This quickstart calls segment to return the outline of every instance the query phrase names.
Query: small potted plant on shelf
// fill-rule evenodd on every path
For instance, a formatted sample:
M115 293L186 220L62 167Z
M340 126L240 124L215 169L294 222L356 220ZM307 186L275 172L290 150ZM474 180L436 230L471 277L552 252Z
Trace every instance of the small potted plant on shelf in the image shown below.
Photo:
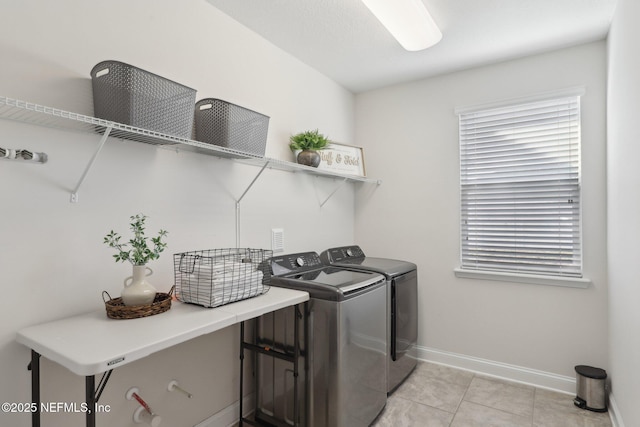
M149 239L145 235L145 222L148 216L141 214L130 217L131 221L130 226L133 236L128 242L122 244L120 235L112 230L104 238L104 243L110 247L116 249L117 253L113 256L117 262L129 261L133 266L133 275L124 280L124 288L121 294L123 302L126 306L149 304L153 303L157 290L145 278L154 272L146 265L149 261L157 259L167 246L164 240L168 232L161 229L156 237L150 239L152 245L147 244Z
M294 152L299 151L296 158L298 163L309 166L316 167L320 164L321 159L320 154L316 151L322 149L330 143L329 139L322 134L321 135L317 129L299 133L291 136L289 147Z

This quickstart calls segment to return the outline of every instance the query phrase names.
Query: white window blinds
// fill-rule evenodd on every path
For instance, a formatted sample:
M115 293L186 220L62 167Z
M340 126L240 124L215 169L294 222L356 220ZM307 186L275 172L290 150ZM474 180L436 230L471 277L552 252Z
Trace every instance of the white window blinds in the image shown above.
M461 268L465 269L577 277L582 277L580 206L580 97L574 96L565 98L459 113L461 182Z

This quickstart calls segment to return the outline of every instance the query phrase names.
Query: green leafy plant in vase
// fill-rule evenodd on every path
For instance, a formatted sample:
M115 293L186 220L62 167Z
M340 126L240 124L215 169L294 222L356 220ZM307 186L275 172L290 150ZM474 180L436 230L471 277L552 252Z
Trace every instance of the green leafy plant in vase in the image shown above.
M117 262L130 261L133 267L133 275L125 279L124 286L121 296L124 304L128 306L151 304L154 300L157 290L145 279L154 272L146 264L150 261L158 259L161 252L163 252L167 245L165 241L168 232L161 229L158 233L157 237L149 238L145 236L145 222L148 216L141 214L130 216L130 229L133 233L133 237L126 242L121 242L122 236L112 230L104 237L104 243L110 247L116 249L117 253L113 256Z
M316 167L320 164L321 158L320 154L317 151L326 147L330 142L330 140L316 129L299 133L291 136L289 147L293 152L299 151L296 158L298 163L309 166Z

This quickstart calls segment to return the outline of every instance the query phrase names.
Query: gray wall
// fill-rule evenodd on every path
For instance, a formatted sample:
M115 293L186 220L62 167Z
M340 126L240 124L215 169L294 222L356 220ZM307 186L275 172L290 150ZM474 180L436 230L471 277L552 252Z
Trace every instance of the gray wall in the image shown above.
M235 202L260 169L204 156L110 138L81 188L77 205L68 199L99 142L99 135L63 131L0 120L0 146L47 152L50 161L44 165L1 161L0 242L1 287L4 296L0 301L0 401L29 402L29 351L14 341L16 331L24 327L88 311L104 309L101 296L103 289L117 297L124 278L131 275L131 266L113 262L113 252L101 242L111 228L128 235L128 217L141 211L149 216L148 228L152 233L161 228L169 230L167 251L150 265L155 272L149 281L164 292L173 284L173 253L187 250L235 247ZM198 89L198 98L217 97L271 116L266 155L292 161L287 145L290 133L317 128L344 142L352 141L354 95L241 26L202 0L117 0L106 2L69 0L55 1L2 2L4 23L0 29L0 95L90 115L93 111L89 72L95 64L106 59L120 60ZM99 425L129 426L136 404L124 399L127 388L136 385L169 426L192 426L238 400L238 329L229 328L115 370L100 403L112 405L112 413L99 415ZM283 227L286 251L320 250L353 241L354 198L352 185L346 185L321 208L321 202L339 181L267 169L244 199L241 208L241 247L270 248L271 227ZM84 380L44 359L43 364L43 401L83 402ZM84 425L83 414L45 414L42 425L71 427ZM29 414L0 413L0 426L30 426ZM195 395L190 401L165 389L173 377Z
M605 115L606 47L604 41L390 87L356 95L356 141L365 148L368 172L384 180L384 184L373 193L368 188L358 192L356 210L356 240L372 255L406 258L419 265L420 346L425 357L465 367L488 369L503 364L496 374L512 375L521 367L560 376L550 387L563 382L565 391L573 389L574 365L583 363L607 367L607 313L605 193ZM459 169L458 124L455 108L523 97L583 85L587 93L582 99L582 171L584 250L584 273L594 284L585 289L455 278L453 271L459 264Z
M637 367L640 356L640 311L638 307L640 292L636 267L640 253L637 242L640 237L640 195L637 188L640 177L638 163L640 134L637 115L640 110L640 55L637 44L640 33L637 22L640 17L640 4L632 0L619 0L609 39L608 128L607 172L608 176L608 242L610 337L611 380L612 402L622 415L619 425L628 427L640 425L640 409L638 402L640 395L640 372Z

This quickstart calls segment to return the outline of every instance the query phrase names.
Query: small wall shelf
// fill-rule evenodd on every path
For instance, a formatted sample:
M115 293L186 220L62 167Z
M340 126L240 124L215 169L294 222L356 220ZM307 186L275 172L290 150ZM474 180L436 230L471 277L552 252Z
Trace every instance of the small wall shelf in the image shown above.
M242 163L257 166L261 168L269 168L293 172L298 172L325 177L341 179L339 186L348 181L378 184L382 181L366 177L347 175L319 169L281 160L257 156L231 149L140 128L45 106L0 96L0 119L11 120L46 127L103 135L94 155L87 166L72 195L71 201L76 202L79 188L97 157L108 137L120 138L177 150L181 150L230 159ZM245 192L243 196L255 181L255 178Z

